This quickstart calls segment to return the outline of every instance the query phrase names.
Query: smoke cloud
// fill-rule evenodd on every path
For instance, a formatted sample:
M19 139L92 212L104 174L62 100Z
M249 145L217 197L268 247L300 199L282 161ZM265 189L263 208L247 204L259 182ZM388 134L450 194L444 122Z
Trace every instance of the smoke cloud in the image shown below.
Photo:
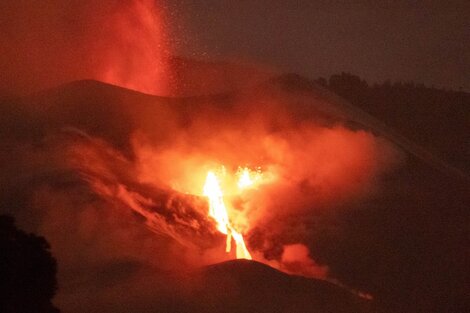
M290 245L283 246L283 252L281 258L281 262L283 265L284 270L309 277L322 278L327 277L328 270L328 266L319 266L309 255L309 250L305 245L301 244L294 244Z
M172 55L178 44L178 38L172 38L173 28L179 27L170 19L176 13L168 8L166 0L105 0L101 1L57 0L47 0L39 2L6 0L0 4L0 69L2 73L0 80L0 94L5 95L23 95L80 79L93 79L146 93L160 95L181 95L210 94L244 88L265 80L276 71L270 67L236 59L215 62L210 60L200 61L187 59Z
M128 0L124 1L108 0L102 1L50 0L34 2L24 0L16 1L7 0L0 3L0 67L3 74L0 81L3 91L12 94L21 94L79 79L95 79L117 85L150 93L168 94L168 64L169 50L166 35L164 12L161 1L141 0Z

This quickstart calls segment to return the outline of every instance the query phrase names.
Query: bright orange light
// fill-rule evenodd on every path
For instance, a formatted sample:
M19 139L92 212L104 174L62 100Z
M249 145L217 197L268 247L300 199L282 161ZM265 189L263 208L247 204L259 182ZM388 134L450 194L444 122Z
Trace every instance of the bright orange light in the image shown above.
M238 171L237 172L238 180L237 185L240 190L242 190L255 187L257 182L261 181L261 174L259 170L255 171L253 171L246 167L244 168L239 167Z
M207 175L203 190L205 196L207 196L209 201L209 216L215 220L217 224L217 229L223 234L227 235L226 248L226 252L231 252L231 238L235 239L236 247L236 255L237 259L252 259L251 255L246 247L242 234L235 230L229 220L227 210L224 202L222 190L219 182L214 172L209 171Z
M217 229L224 234L228 234L228 226L229 224L227 211L223 199L223 194L220 185L216 176L212 171L209 171L206 180L203 191L204 191L204 195L208 197L209 201L209 214L217 223Z

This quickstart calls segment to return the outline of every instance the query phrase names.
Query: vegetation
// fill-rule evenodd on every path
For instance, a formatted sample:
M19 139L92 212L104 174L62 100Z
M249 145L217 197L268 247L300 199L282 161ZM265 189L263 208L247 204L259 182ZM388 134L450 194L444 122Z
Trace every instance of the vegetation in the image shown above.
M57 270L56 262L49 251L50 247L46 240L42 237L27 233L17 228L12 217L5 215L0 215L0 306L2 313L56 313L60 311L54 307L51 301L56 292L57 288L56 272Z

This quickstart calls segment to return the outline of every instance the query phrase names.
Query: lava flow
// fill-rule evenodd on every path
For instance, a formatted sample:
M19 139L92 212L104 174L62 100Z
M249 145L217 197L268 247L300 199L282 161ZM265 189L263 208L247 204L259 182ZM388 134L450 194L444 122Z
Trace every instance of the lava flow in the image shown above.
M252 259L251 255L246 247L242 234L235 229L229 219L227 209L224 202L223 193L218 179L214 172L209 171L204 186L204 195L208 197L209 203L209 216L215 220L217 224L217 229L223 234L227 235L226 242L226 252L231 252L231 244L232 236L236 244L236 259ZM248 185L252 182L250 178L248 170L244 170L240 178L244 187Z

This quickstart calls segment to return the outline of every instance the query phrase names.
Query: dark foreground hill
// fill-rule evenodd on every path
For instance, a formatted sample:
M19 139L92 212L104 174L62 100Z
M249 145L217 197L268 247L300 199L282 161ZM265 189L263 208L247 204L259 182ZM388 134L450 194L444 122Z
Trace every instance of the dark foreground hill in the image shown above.
M187 275L181 276L180 283L185 286L186 290L179 303L169 303L168 305L175 312L224 312L228 313L257 312L288 313L292 312L301 313L313 312L324 313L352 313L383 312L374 307L374 302L360 298L347 290L328 282L297 276L287 275L266 265L257 262L245 260L235 260L212 265ZM166 311L162 307L162 312Z

